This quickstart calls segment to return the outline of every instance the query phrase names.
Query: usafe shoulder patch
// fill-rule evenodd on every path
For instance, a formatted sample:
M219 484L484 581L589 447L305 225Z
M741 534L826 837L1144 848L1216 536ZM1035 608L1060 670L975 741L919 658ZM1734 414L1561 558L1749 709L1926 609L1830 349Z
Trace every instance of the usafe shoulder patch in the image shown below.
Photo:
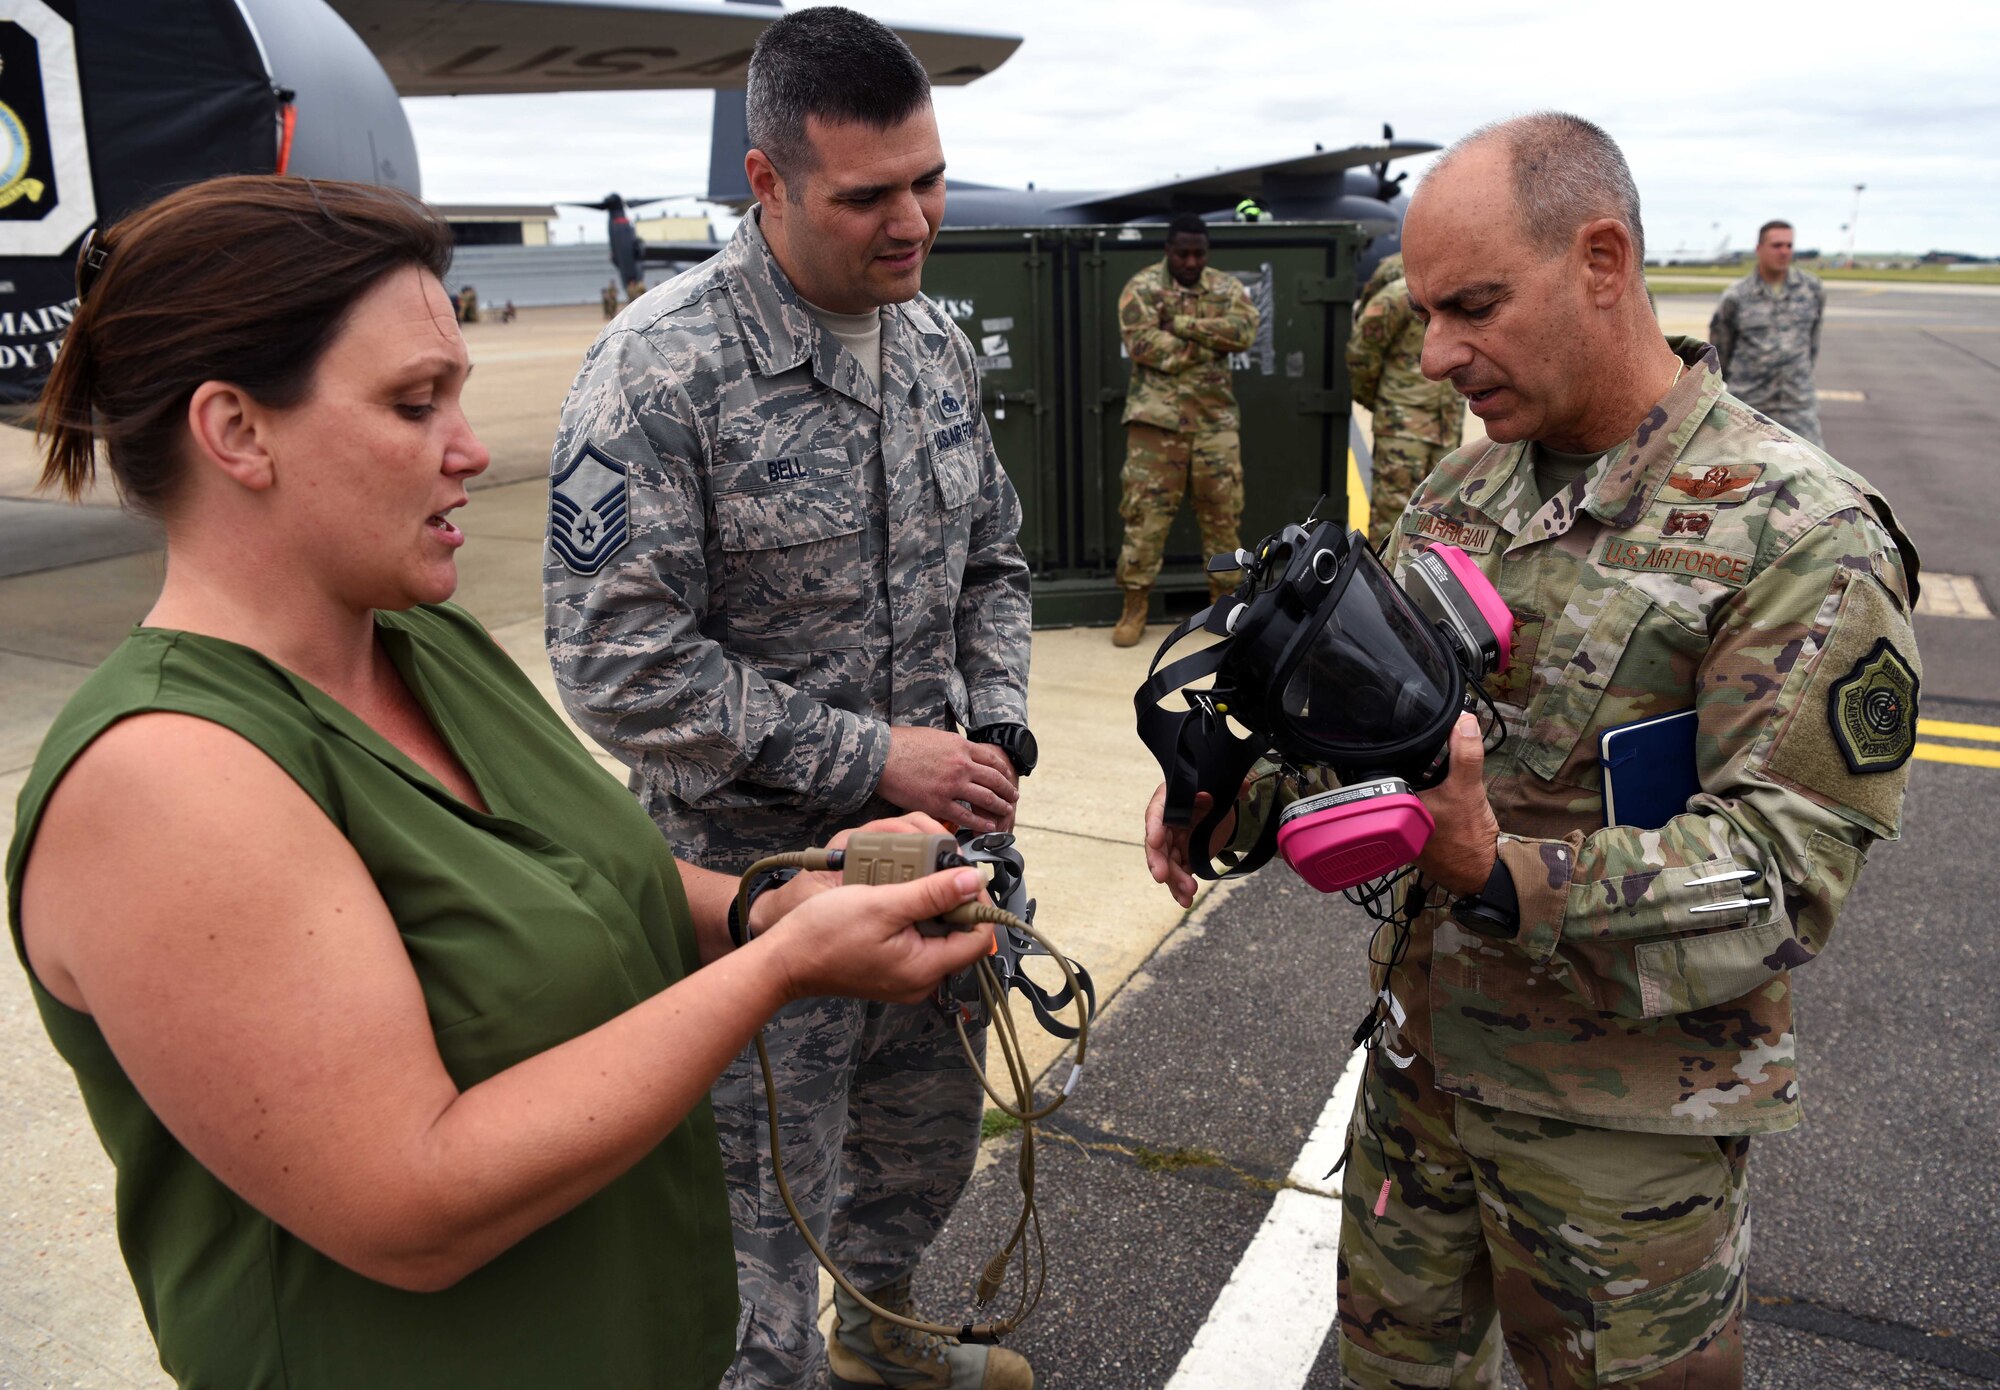
M1664 485L1665 492L1696 501L1718 503L1743 501L1761 475L1763 465L1753 463L1731 463L1708 466L1686 465L1675 468Z
M1831 685L1828 700L1828 715L1834 738L1852 773L1859 775L1889 773L1903 766L1912 755L1916 738L1916 719L1919 678L1891 641L1882 636L1867 655L1858 660L1848 674Z
M1615 568L1704 578L1733 587L1741 587L1750 577L1752 558L1710 548L1665 541L1630 540L1613 535L1606 543L1600 558L1601 563Z
M1840 610L1792 712L1779 731L1768 755L1767 772L1878 835L1892 837L1897 833L1915 744L1922 662L1906 615L1889 592L1869 575L1856 575L1847 586Z
M1487 553L1492 550L1498 535L1498 527L1489 522L1477 522L1455 519L1428 510L1414 509L1405 514L1403 525L1404 532L1433 541L1452 545L1469 553Z

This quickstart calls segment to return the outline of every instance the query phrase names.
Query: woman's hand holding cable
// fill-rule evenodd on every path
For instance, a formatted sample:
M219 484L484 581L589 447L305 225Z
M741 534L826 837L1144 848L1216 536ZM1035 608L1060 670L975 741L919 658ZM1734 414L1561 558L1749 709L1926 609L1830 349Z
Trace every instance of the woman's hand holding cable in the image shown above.
M1483 774L1484 747L1477 718L1469 713L1461 715L1451 734L1449 772L1443 784L1418 794L1436 821L1436 827L1416 864L1423 874L1458 897L1473 894L1485 887L1497 857L1498 823L1485 790Z
M842 885L843 877L841 870L802 870L788 882L758 895L752 905L749 928L753 937L762 933L810 898ZM923 812L911 812L900 816L882 818L834 835L825 846L829 849L842 849L853 834L860 832L880 832L922 834L949 834L947 827ZM733 899L736 881L732 876L726 882Z
M904 1003L922 1002L941 979L965 969L990 951L993 939L989 929L958 931L935 937L921 935L914 926L979 898L985 879L976 869L952 869L905 883L882 886L842 885L812 896L769 929L756 944L769 949L784 976L787 999L834 995Z

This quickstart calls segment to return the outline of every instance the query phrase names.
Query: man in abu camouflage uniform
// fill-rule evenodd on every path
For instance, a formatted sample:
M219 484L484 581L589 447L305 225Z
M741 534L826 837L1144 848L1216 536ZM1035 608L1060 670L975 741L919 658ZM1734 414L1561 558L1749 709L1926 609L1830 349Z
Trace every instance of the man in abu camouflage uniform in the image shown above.
M1424 327L1411 308L1400 252L1381 261L1364 291L1346 353L1353 400L1373 415L1369 538L1378 547L1386 539L1415 488L1461 441L1464 409L1462 400L1448 382L1430 382L1420 371Z
M1228 354L1248 348L1256 336L1260 315L1238 278L1207 266L1209 236L1205 223L1188 213L1171 220L1164 260L1139 272L1124 286L1119 303L1120 329L1133 371L1123 418L1128 430L1128 451L1123 470L1121 512L1126 530L1116 573L1125 602L1112 636L1116 646L1134 646L1143 634L1151 589L1160 569L1167 533L1190 486L1205 555L1236 550L1243 495L1238 408L1232 385ZM1231 586L1219 576L1209 577L1211 598Z
M1709 337L1717 352L1726 384L1732 394L1817 446L1822 444L1814 376L1825 304L1825 289L1819 278L1792 266L1795 233L1788 222L1773 220L1760 228L1754 272L1726 289L1710 322Z
M923 69L891 31L849 10L823 6L785 17L765 29L749 68L747 175L758 200L723 253L631 304L594 344L566 405L554 453L546 584L549 648L563 700L581 725L632 767L634 787L681 857L733 873L768 853L826 843L835 833L900 807L981 829L1010 827L1018 774L1033 764L1025 729L1030 617L1027 567L1016 542L1021 508L982 423L973 353L962 332L917 291L942 209L944 163ZM933 1008L809 999L786 1009L767 1027L790 1186L844 1271L880 1304L908 1312L910 1275L970 1178L983 1112L982 1090L950 1024ZM757 1059L746 1050L713 1089L735 1224L745 1331L726 1386L801 1386L819 1375L818 1269L775 1190ZM959 1390L1027 1390L1033 1374L1014 1352L910 1333L842 1298L830 1358L837 1383Z
M1644 295L1638 198L1617 145L1586 121L1546 112L1475 132L1435 164L1410 205L1403 236L1412 302L1427 324L1423 367L1465 393L1489 438L1448 457L1411 499L1389 558L1397 568L1427 540L1459 545L1493 582L1515 618L1511 668L1488 683L1508 738L1490 757L1469 714L1452 736L1449 778L1423 797L1438 824L1418 863L1424 896L1403 948L1381 953L1379 1026L1350 1133L1341 1234L1340 1353L1345 1383L1356 1387L1496 1385L1502 1338L1529 1387L1740 1385L1750 1136L1789 1129L1800 1118L1791 971L1822 951L1872 842L1896 836L1915 732L1918 659L1911 628L1917 559L1881 496L1861 478L1725 393L1715 353L1695 340L1664 340ZM1606 825L1597 740L1607 730L1691 708L1698 787L1662 826ZM1156 815L1147 830L1153 872L1185 898L1194 882Z

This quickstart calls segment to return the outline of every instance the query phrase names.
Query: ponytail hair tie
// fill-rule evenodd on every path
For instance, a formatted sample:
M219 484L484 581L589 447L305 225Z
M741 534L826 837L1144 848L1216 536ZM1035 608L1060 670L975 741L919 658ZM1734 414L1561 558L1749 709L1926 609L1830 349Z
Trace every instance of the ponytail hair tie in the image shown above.
M109 249L98 243L98 229L94 227L86 232L80 246L75 269L75 283L79 304L83 300L98 277L108 259Z

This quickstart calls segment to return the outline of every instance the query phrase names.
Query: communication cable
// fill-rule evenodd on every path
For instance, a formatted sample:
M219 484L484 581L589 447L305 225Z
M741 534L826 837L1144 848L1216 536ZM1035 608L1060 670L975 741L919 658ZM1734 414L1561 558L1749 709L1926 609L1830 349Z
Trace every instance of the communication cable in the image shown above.
M1050 1103L1038 1107L1004 984L983 957L972 968L1014 1098L1004 1099L979 1061L962 1008L953 1015L959 1042L983 1090L999 1110L1022 1125L1017 1174L1023 1205L1009 1238L985 1266L974 1293L982 1308L998 1294L1018 1253L1022 1287L1013 1312L994 1320L950 1326L893 1313L872 1301L836 1267L799 1209L784 1171L775 1082L761 1028L754 1042L762 1075L774 1173L781 1199L808 1248L838 1286L875 1316L916 1331L971 1341L996 1341L1021 1325L1037 1306L1046 1282L1046 1245L1035 1201L1035 1123L1056 1112L1075 1091L1087 1054L1090 1006L1071 963L1025 920L988 903L974 901L942 915L938 930L1001 926L1021 933L1056 961L1078 1013L1074 1061L1068 1078ZM817 849L776 854L757 861L741 876L733 916L746 932L759 879L780 870L843 871L847 882L883 881L873 876L874 864L861 862L864 853L874 860L894 858L907 870L916 862L925 873L963 865L950 836L883 834L851 838L848 850Z

